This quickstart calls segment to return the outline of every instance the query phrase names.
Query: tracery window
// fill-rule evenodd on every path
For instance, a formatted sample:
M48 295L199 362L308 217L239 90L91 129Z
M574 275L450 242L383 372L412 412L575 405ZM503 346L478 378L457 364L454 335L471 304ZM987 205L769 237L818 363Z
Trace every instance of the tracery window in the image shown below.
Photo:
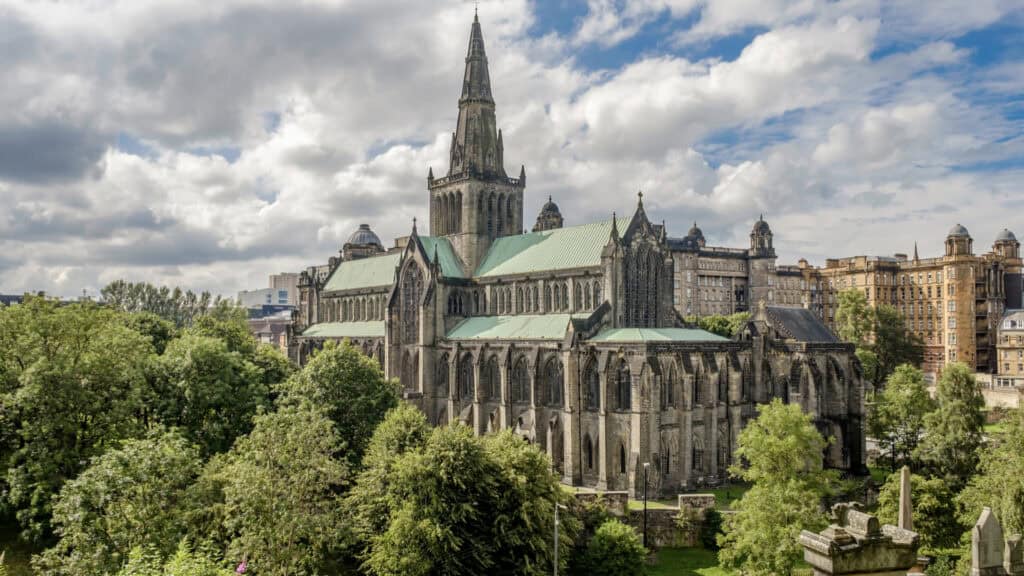
M619 464L620 474L626 474L627 464L626 451L624 445L620 445Z
M528 365L525 357L520 356L515 363L512 374L511 393L513 402L529 402L529 374Z
M583 298L582 294L583 292L581 283L574 283L574 298L573 309L579 311L583 304Z
M486 398L499 398L501 384L499 367L496 355L492 355L485 364L481 373L481 389Z
M564 383L562 363L557 357L552 357L547 361L544 371L544 382L546 390L546 398L550 406L561 406L563 403L563 387Z
M563 283L562 286L562 304L561 309L564 311L569 311L570 309L569 294L568 285Z
M636 248L627 252L625 271L626 304L625 309L626 322L628 326L643 327L657 327L659 304L659 292L661 280L661 259L658 253L645 243L640 243Z
M615 372L616 406L619 410L631 410L631 376L629 368L625 360L621 360Z
M593 456L593 445L589 434L586 434L584 440L584 448L586 467L589 470L593 470L594 465Z
M601 297L601 290L599 282L595 282L593 285L593 305L596 309L598 307L602 304Z
M472 400L474 397L474 387L473 360L471 354L466 353L460 361L458 368L457 375L459 395L459 400Z
M558 310L560 306L561 300L561 284L555 284L552 292L553 294L554 310Z
M402 298L402 342L407 343L414 343L418 341L419 313L419 303L423 288L422 273L417 265L413 264L408 266L403 277L401 294Z
M694 407L698 406L702 401L703 376L698 369L693 378L692 387L692 403Z
M597 361L591 360L587 365L584 371L583 383L584 387L584 407L588 410L598 410L600 407L600 386L599 373L597 367Z
M436 392L439 397L447 397L449 393L449 373L448 354L443 354L436 367L436 375L435 380Z

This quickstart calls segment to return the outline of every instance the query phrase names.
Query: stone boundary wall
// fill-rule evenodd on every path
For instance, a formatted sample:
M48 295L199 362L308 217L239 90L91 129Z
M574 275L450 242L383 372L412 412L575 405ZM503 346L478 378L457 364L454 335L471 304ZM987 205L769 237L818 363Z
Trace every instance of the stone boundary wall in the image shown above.
M647 507L647 525L648 547L654 548L667 547L700 547L700 533L706 511L715 507L715 496L711 494L679 494L677 507ZM574 495L580 503L602 500L609 511L642 534L644 518L643 510L629 510L629 500L627 492L581 492ZM679 522L681 515L690 519L686 522Z

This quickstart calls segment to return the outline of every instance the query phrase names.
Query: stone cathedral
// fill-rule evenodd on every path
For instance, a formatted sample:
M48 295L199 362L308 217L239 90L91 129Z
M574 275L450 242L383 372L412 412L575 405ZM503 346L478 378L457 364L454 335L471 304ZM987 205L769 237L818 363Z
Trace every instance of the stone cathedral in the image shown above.
M361 225L328 264L303 271L292 355L301 364L326 340L348 340L380 363L388 377L400 379L405 399L421 408L436 426L460 421L481 434L508 428L547 451L566 484L605 490L642 491L643 464L650 463L649 484L655 493L670 493L719 481L732 461L739 432L756 413L756 405L779 397L813 414L820 431L836 439L823 456L828 466L859 474L864 469L863 384L852 345L841 343L808 309L768 304L752 292L754 315L740 335L731 340L686 325L673 303L674 255L665 226L651 223L639 195L632 216L568 227L550 198L528 234L524 230L523 200L527 182L525 167L514 177L508 176L480 23L473 18L447 172L427 175L430 214L428 235L414 222L410 234L386 249L368 225ZM760 219L751 234L752 258L773 262L770 228Z

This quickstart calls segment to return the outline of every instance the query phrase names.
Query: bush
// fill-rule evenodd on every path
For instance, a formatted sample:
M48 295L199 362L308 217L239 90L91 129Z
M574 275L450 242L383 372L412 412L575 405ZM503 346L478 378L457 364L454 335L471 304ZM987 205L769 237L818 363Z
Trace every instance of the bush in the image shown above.
M718 535L723 533L723 518L720 512L716 509L710 507L705 513L699 536L701 544L706 550L717 551L719 547L717 540Z
M644 564L647 552L634 529L616 520L608 520L599 527L583 552L578 573L596 576L638 576L644 573Z

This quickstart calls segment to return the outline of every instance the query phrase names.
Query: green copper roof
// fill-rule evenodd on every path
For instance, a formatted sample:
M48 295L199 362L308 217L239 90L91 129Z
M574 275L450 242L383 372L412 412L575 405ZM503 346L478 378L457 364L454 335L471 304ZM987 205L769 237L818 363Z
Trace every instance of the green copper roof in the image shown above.
M668 328L620 328L604 330L586 341L591 342L707 342L728 341L728 339L704 330L696 329Z
M312 325L302 333L302 337L309 338L346 338L384 337L385 331L385 321L362 321L360 322L331 322Z
M455 278L465 278L463 271L461 262L447 238L426 236L420 236L419 238L425 250L428 260L432 261L434 257L435 246L436 246L438 258L441 266L442 275L446 277Z
M451 340L478 340L485 339L508 340L560 340L565 337L571 317L587 317L588 314L577 315L565 314L549 314L541 315L493 316L468 318L459 323L445 337Z
M600 266L602 251L609 241L612 224L610 219L603 222L499 238L491 246L486 256L474 274L478 277L488 277L532 273L553 270ZM617 219L620 233L628 226L629 219Z
M341 262L328 280L324 291L349 290L389 286L393 284L395 271L401 255L397 253Z

